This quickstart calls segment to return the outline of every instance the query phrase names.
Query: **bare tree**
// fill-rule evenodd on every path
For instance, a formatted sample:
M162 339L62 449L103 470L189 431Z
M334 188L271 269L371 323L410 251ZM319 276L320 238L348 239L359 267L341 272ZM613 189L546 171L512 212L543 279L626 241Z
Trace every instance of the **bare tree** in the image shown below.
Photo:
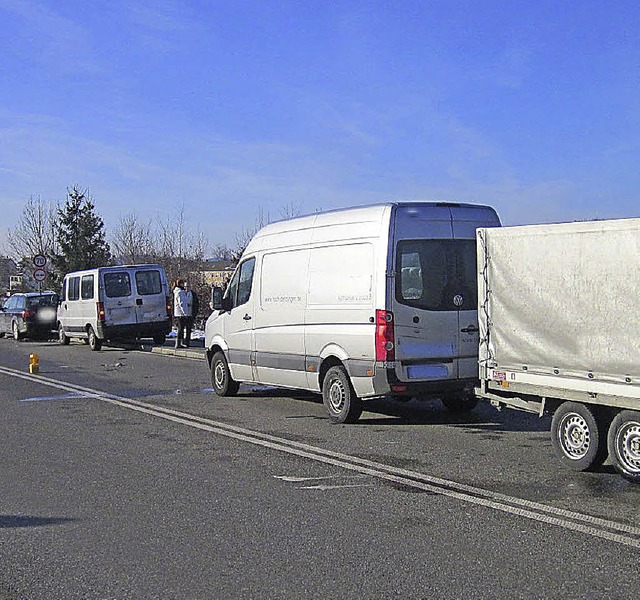
M288 219L296 217L300 215L301 209L301 204L292 201L282 206L280 211L280 215L282 219Z
M151 223L141 221L135 212L131 212L120 216L115 228L111 243L114 255L126 264L132 264L141 263L149 260L154 255L154 250L151 233Z
M264 209L260 207L256 218L253 225L243 227L239 233L236 233L236 238L235 245L232 250L233 256L233 260L238 261L249 243L253 237L262 227L271 222L271 220L268 213L265 213Z
M56 228L58 223L57 204L43 201L40 197L31 197L26 201L25 206L16 226L8 230L8 242L16 261L42 254L50 259L57 254Z

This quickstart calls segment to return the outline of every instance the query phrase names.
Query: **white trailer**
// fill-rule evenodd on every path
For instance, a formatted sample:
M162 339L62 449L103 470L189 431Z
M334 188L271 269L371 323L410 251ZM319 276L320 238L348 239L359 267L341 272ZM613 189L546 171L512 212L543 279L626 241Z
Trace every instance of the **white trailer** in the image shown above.
M554 450L564 464L577 471L598 468L609 456L614 466L626 479L640 483L640 219L615 220L497 228L477 230L480 346L479 350L480 384L475 393L499 408L504 406L542 414L552 414L551 434Z

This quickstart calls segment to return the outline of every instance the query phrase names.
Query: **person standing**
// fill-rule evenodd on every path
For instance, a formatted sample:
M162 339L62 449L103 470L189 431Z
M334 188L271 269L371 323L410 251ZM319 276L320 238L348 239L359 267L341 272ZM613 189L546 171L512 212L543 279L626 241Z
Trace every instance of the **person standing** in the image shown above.
M199 300L196 293L191 288L188 282L185 282L185 291L187 299L187 308L186 329L184 339L187 348L190 344L192 330L199 311Z
M173 290L173 312L175 325L177 328L177 334L175 348L185 347L183 335L187 324L188 315L187 296L184 286L184 280L180 279L177 279Z

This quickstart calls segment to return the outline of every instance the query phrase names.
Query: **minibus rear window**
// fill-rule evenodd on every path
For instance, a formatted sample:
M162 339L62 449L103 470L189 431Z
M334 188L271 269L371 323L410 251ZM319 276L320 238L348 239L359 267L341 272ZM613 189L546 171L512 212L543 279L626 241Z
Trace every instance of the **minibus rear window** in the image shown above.
M158 270L148 270L144 271L137 271L135 275L137 291L139 295L154 295L162 293L162 283L160 273Z
M417 308L434 311L473 310L477 308L476 253L476 240L428 239L430 240L403 240L398 242L396 256L395 296L399 303Z
M112 298L131 296L131 283L128 271L124 271L125 272L113 272L104 274L105 293L107 297Z

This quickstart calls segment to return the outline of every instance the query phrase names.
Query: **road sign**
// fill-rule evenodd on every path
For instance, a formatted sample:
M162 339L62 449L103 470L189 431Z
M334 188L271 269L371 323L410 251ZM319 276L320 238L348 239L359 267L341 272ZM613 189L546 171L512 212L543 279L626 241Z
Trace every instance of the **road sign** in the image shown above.
M46 265L47 261L47 257L41 254L38 254L33 257L33 264L39 269L41 269Z
M36 281L41 282L45 280L47 275L46 271L42 268L38 268L33 271L33 276Z

